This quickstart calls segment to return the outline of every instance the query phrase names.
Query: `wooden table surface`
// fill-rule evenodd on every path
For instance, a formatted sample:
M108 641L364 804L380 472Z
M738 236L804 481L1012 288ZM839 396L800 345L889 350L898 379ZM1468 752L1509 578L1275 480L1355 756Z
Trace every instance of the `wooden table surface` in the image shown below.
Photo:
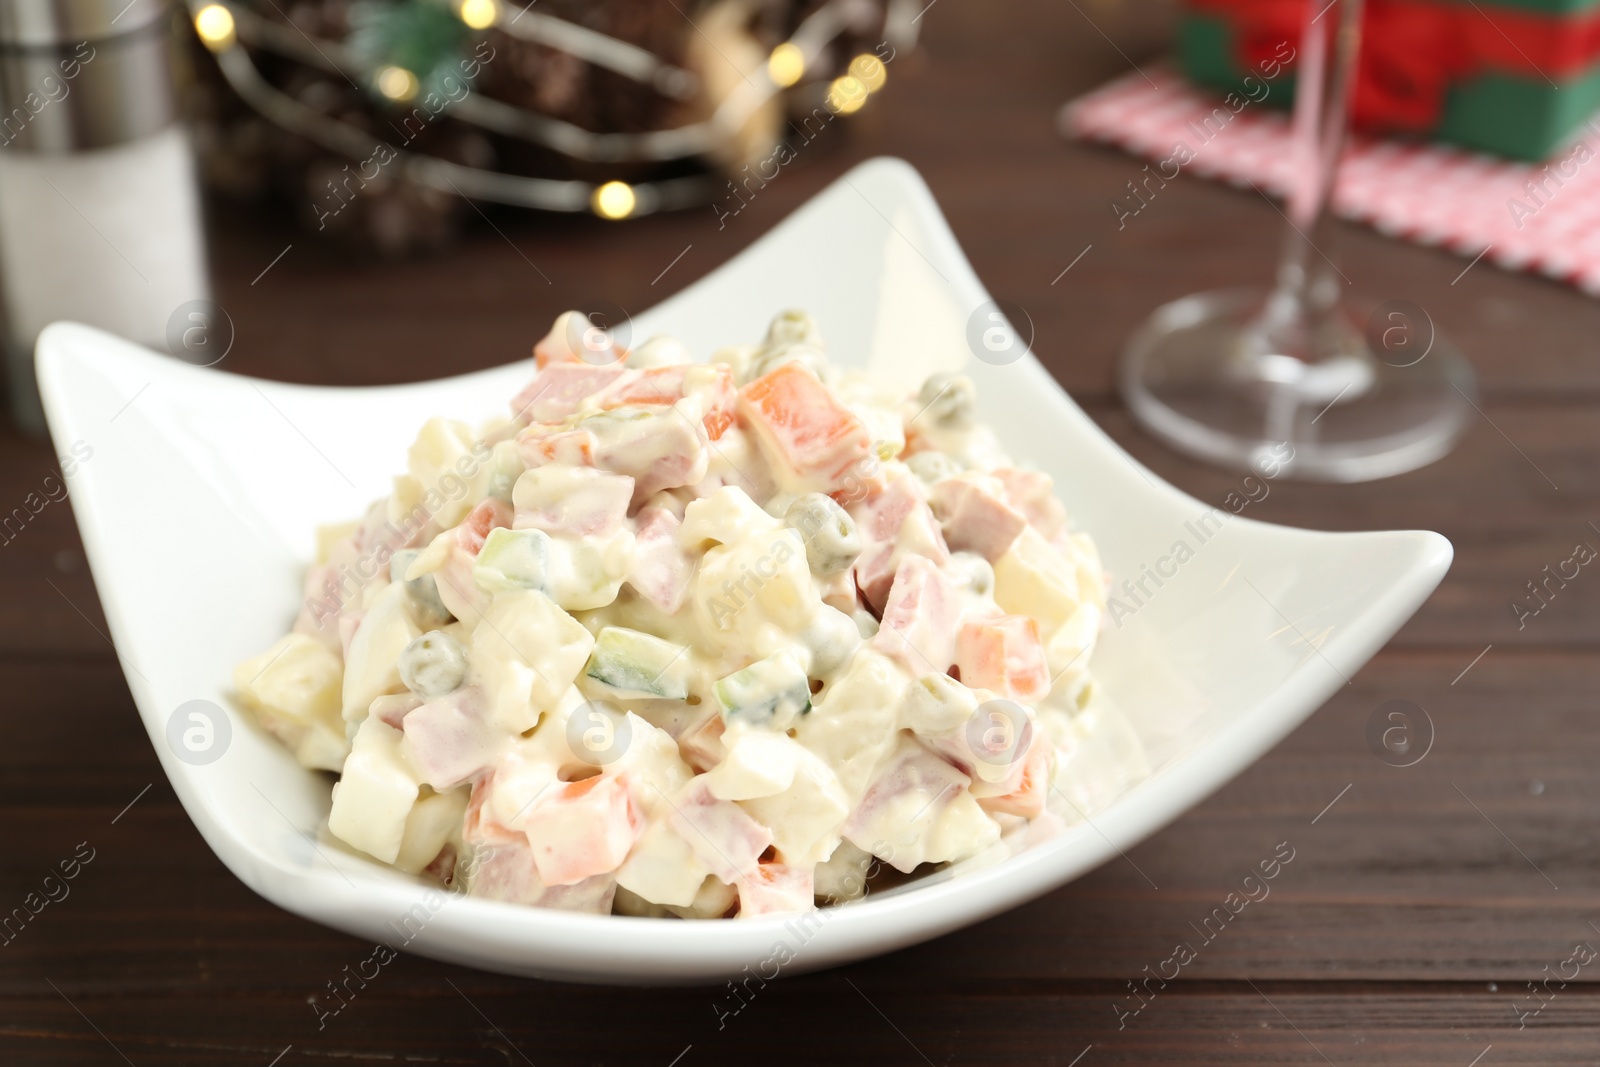
M1419 302L1471 357L1483 380L1483 416L1451 456L1413 475L1347 488L1276 483L1255 518L1320 529L1430 528L1454 542L1457 560L1438 592L1350 684L1269 755L1172 826L1071 885L989 922L879 960L777 982L719 1027L714 989L628 990L520 981L404 955L320 1032L309 999L371 947L278 910L243 887L206 848L165 781L112 654L68 506L51 503L0 555L0 689L8 693L0 755L0 911L13 908L84 841L94 854L70 888L0 951L0 1061L19 1064L288 1064L381 1061L463 1064L835 1064L1382 1063L1593 1063L1600 1052L1600 964L1562 985L1575 945L1600 945L1600 729L1596 726L1600 577L1585 571L1521 629L1509 605L1533 577L1600 536L1600 304L1556 284L1479 264L1456 281L1467 261L1346 228L1343 267L1362 293ZM641 309L724 261L852 164L875 153L902 155L923 172L981 278L1032 315L1040 354L1081 405L1142 462L1199 499L1220 504L1234 478L1169 453L1132 427L1112 388L1115 355L1149 308L1193 290L1266 278L1279 238L1280 214L1260 197L1183 176L1120 232L1107 205L1141 166L1115 151L1063 143L1053 125L1059 103L1160 54L1170 37L1170 11L1115 4L945 0L927 13L924 51L893 63L889 89L827 145L820 141L720 231L710 208L623 224L504 213L437 259L374 264L328 248L276 220L215 211L211 246L218 294L239 332L224 369L317 384L407 381L522 359L555 312L590 293ZM1274 887L1120 1030L1129 988L1283 840L1297 853ZM1391 698L1425 706L1437 730L1427 758L1402 770L1376 759L1364 738L1369 715ZM0 498L9 510L52 470L51 449L8 430L0 441Z

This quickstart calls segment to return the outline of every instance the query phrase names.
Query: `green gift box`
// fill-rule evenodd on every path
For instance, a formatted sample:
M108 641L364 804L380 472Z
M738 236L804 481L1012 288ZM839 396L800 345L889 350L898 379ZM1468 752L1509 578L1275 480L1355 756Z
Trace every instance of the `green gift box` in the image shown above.
M1353 117L1354 127L1368 133L1426 137L1521 160L1542 161L1571 139L1600 104L1600 0L1366 0ZM1298 46L1308 0L1186 0L1179 24L1178 49L1183 69L1195 83L1227 91L1247 91L1247 77ZM1273 99L1289 99L1293 93L1272 93Z

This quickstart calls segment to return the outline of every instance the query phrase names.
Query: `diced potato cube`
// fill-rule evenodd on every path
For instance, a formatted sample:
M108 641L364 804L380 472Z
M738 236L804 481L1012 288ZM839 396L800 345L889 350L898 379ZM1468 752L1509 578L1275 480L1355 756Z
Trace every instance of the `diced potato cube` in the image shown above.
M591 468L554 463L528 469L519 476L513 488L513 501L516 511L513 525L518 529L535 528L556 536L591 537L606 540L622 530L634 487L633 478Z
M260 655L238 665L234 672L234 685L241 698L254 709L303 725L319 721L337 721L340 715L343 666L337 654L316 639L304 634L291 632Z
M712 795L725 800L741 801L770 796L786 791L793 782L797 767L803 758L816 759L785 734L759 729L743 729L725 736L725 744L730 740L727 757L706 775Z
M820 862L833 852L838 843L840 833L850 813L850 802L837 777L822 760L802 748L789 784L781 793L742 801L740 805L760 823L770 828L779 858L786 863L806 867Z
M418 795L420 786L400 750L402 733L371 717L359 727L339 782L334 786L332 806L328 820L328 830L345 843L385 863L394 863L399 855L410 813Z
M436 501L442 501L434 511L434 518L440 527L450 527L458 523L482 495L482 485L487 479L487 466L473 453L474 435L468 424L436 417L426 422L408 453L409 473L419 484L424 496L431 493Z
M892 743L898 705L908 685L905 673L894 661L869 647L858 652L841 676L826 689L811 713L802 718L796 728L798 741L820 757L835 774L852 802L860 797L878 763Z
M413 874L421 872L437 857L445 845L459 840L470 790L465 786L446 792L435 792L422 797L415 803L406 822L401 846L395 864L400 870Z
M978 706L980 698L968 686L941 672L930 672L921 677L908 688L900 707L900 722L902 726L925 738L950 736L965 726Z
M664 821L652 821L616 873L618 884L648 901L663 905L689 906L693 904L710 872L700 861L687 841Z
M535 726L541 712L552 709L577 677L595 644L590 632L541 592L529 591L499 593L484 615L484 623L473 631L468 659L474 676L494 700L490 718L507 732L520 733Z
M999 606L1009 613L1030 616L1038 621L1042 638L1048 640L1076 609L1081 601L1078 577L1075 566L1031 527L1022 532L1008 550L994 563L995 577L994 597Z
M421 633L410 615L406 588L403 583L391 583L381 589L363 617L348 647L342 684L342 715L347 724L359 723L365 717L374 699L382 695L403 690L404 684L399 674L398 663L401 654L409 643Z

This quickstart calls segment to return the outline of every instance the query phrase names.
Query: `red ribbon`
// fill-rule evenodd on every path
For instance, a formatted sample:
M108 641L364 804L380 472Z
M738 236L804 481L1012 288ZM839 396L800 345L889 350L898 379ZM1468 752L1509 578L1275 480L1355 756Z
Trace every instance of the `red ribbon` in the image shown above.
M1600 7L1578 16L1553 15L1519 9L1430 0L1366 0L1358 75L1353 104L1355 126L1374 132L1391 131L1426 132L1437 125L1449 86L1478 74L1491 71L1558 83L1584 73L1600 62ZM1226 19L1234 29L1238 62L1250 72L1260 72L1286 42L1298 49L1308 0L1186 0L1193 10Z

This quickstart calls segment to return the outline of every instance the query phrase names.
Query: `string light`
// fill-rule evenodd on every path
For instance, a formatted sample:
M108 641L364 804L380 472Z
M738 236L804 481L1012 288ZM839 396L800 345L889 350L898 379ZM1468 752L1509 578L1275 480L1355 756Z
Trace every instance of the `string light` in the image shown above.
M798 46L789 42L785 42L775 47L768 58L767 67L769 77L775 85L781 88L787 88L797 83L805 72L805 55Z
M458 8L458 16L468 27L478 30L486 29L495 24L498 13L496 0L462 0Z
M219 3L213 3L200 8L194 15L194 23L197 34L208 48L213 51L219 51L232 45L235 39L235 20L230 10Z
M849 115L859 110L865 104L868 93L866 86L859 79L852 75L847 75L836 79L830 84L827 96L827 106L837 114Z
M274 122L343 154L350 150L330 143L335 134L371 136L348 121L318 113L266 82L250 53L258 49L315 67L337 43L300 34L305 43L275 31L250 5L232 6L235 0L187 0L198 36L212 52L229 51L238 62L221 64L221 74L238 93ZM509 174L458 166L456 176L467 190L492 201L556 211L591 209L600 218L623 219L712 196L713 181L703 176L662 178L637 184L611 180L591 189L588 198L573 201L571 181ZM824 103L836 114L854 114L886 81L885 63L870 53L856 54L842 73L829 61L824 69L808 70L807 52L793 41L809 41L812 54L832 55L830 44L848 28L839 18L864 0L822 0L797 26L792 39L775 46L767 57L767 84L755 86L762 100L773 98L810 75L817 80L828 79ZM636 48L550 14L518 24L501 18L503 0L433 0L473 30L496 27L521 39L574 56L672 96L697 83L693 74L655 59L641 69ZM600 135L577 128L558 137L532 123L516 136L577 160L666 160L710 155L736 135L726 124L705 117L671 129ZM374 92L396 103L410 101L421 93L420 76L400 65L387 65L364 71ZM917 37L914 21L888 41L897 49L913 48ZM439 189L442 179L430 169L413 176L420 184ZM463 108L462 120L483 126L484 116L470 117ZM404 154L408 160L430 161L432 156ZM465 195L451 180L452 191Z
M855 57L849 64L848 73L859 81L869 93L874 93L881 89L886 82L886 66L877 56L869 53L863 53Z
M380 69L374 82L380 93L391 100L402 102L412 99L419 90L418 78L410 71L398 66L389 65Z
M637 199L634 189L626 182L613 180L605 183L595 189L591 198L591 205L594 212L602 218L617 220L625 218L632 214L637 204Z

